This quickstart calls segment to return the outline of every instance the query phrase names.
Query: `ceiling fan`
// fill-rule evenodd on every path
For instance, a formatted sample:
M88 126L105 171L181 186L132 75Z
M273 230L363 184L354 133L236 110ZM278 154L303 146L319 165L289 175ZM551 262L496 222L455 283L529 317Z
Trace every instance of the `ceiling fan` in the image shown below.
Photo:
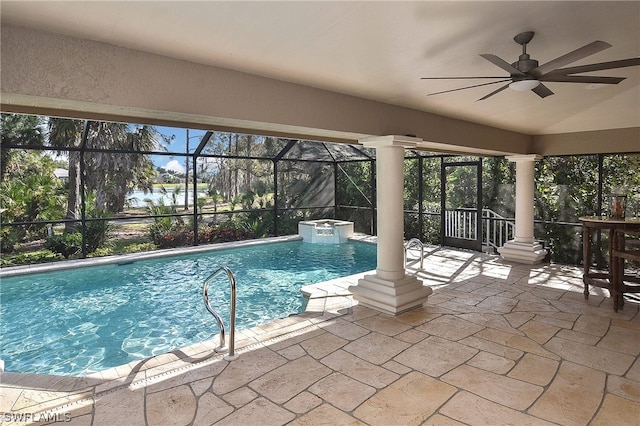
M446 93L495 84L507 83L478 100L484 100L508 88L518 91L532 91L542 98L555 94L543 82L583 83L598 84L619 84L625 77L612 77L577 75L576 74L640 65L640 58L632 58L564 68L559 68L611 47L608 43L601 41L595 41L582 47L541 65L526 52L526 46L532 39L535 33L530 31L518 34L514 37L514 41L522 46L522 53L516 62L510 64L494 54L480 54L480 56L507 72L510 76L448 77L422 77L427 80L450 79L499 79L499 81L472 85L428 94L428 96Z

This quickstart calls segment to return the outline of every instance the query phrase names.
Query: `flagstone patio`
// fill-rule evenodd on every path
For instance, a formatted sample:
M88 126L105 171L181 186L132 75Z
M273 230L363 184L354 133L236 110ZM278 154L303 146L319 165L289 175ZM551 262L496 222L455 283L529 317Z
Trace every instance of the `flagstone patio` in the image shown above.
M623 310L616 313L605 289L593 288L588 300L584 300L581 269L549 264L533 266L508 264L496 256L430 246L423 270L410 270L435 290L424 306L393 317L356 304L346 289L361 275L352 276L304 289L311 297L305 313L237 333L238 360L228 362L213 352L215 340L81 378L5 373L0 374L0 424L44 424L67 420L69 425L320 425L360 424L379 425L496 425L500 424L633 425L640 419L640 301L628 297Z

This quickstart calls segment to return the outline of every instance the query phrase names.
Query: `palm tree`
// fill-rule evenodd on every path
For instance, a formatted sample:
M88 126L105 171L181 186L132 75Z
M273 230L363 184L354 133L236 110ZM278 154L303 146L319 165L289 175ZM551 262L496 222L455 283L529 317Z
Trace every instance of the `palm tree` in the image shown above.
M100 212L109 211L114 213L123 211L127 194L136 187L146 192L151 190L156 172L147 154L121 154L121 150L140 151L151 151L157 146L158 133L153 126L136 126L132 128L129 124L121 123L88 121L86 150L84 154L86 190L95 194L95 211ZM84 124L82 121L57 118L49 118L49 145L68 152L69 164L69 189L66 218L74 220L79 219L80 185L80 169L81 153L77 150L68 150L68 148L79 148ZM74 232L76 223L70 222L65 225L65 232ZM96 152L91 149L112 150L117 152Z
M118 151L129 150L133 152L128 154L101 152L88 152L85 157L87 177L87 189L96 193L96 209L114 212L121 212L124 208L127 194L134 189L138 188L146 193L151 191L156 173L153 164L148 155L135 152L153 151L158 143L158 133L153 126L136 126L132 128L129 124L119 123L96 122L91 124L87 145L88 149L95 148Z
M9 166L5 178L0 184L0 209L2 213L2 221L7 223L57 220L61 219L61 213L67 198L63 194L62 184L53 174L55 163L50 157L37 151L14 150L10 155L14 164ZM26 238L37 239L44 237L46 225L42 224L29 224L23 226L3 227L0 233L0 246L3 251L12 251L16 243L24 242Z
M81 155L79 151L69 150L67 148L78 148L80 145L83 126L83 122L76 120L57 118L50 117L48 123L48 139L51 146L58 148L58 152L68 152L68 170L69 174L68 183L68 190L67 209L65 218L74 221L79 219L80 193L80 167ZM65 222L65 233L75 232L77 228L77 222Z
M209 187L207 192L207 196L210 197L214 207L214 213L217 213L218 204L223 201L223 197L222 194L220 194L216 188L212 187L211 183L210 182Z

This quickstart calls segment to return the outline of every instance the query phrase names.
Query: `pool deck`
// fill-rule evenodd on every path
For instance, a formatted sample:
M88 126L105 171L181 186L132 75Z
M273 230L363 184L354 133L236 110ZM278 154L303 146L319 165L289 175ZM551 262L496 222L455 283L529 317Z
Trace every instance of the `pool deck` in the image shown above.
M593 287L588 301L583 298L582 271L574 267L546 264L531 266L508 263L495 256L428 246L424 270L410 270L435 290L424 306L393 317L356 304L346 289L362 274L306 288L311 297L305 313L236 333L237 360L229 361L213 352L214 340L81 378L8 373L0 373L0 413L0 424L44 424L68 420L70 425L315 425L322 424L417 425L498 425L502 424L617 425L638 425L640 417L640 301L628 297L623 310L615 314L608 291ZM12 421L19 412L25 421Z

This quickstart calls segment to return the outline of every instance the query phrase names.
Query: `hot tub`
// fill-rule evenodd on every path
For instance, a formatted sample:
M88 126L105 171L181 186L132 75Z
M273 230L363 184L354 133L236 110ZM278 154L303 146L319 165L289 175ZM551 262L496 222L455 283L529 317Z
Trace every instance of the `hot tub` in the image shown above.
M343 243L353 236L353 222L329 219L319 219L321 220L303 221L299 222L298 227L298 232L305 242L328 244L336 244Z

